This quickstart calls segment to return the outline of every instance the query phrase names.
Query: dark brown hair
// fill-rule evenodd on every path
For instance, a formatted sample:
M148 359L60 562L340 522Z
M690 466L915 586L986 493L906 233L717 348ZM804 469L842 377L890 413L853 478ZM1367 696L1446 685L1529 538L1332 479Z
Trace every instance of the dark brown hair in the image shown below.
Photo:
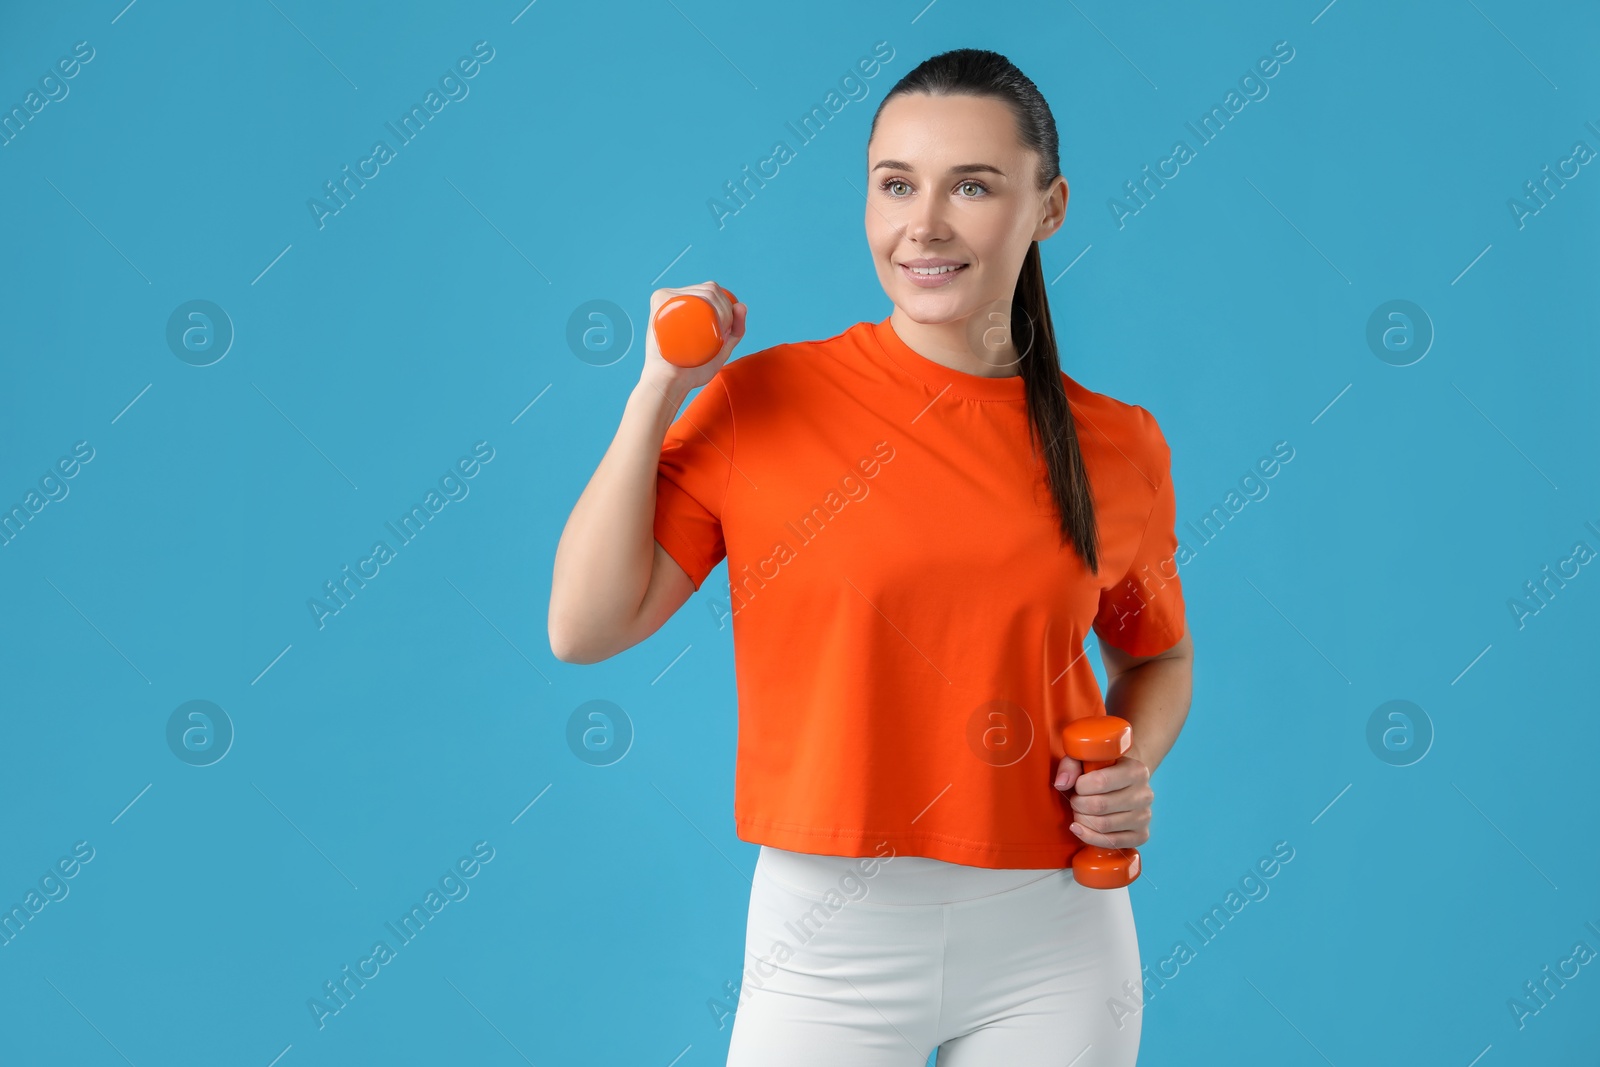
M1091 572L1098 573L1097 529L1090 487L1066 393L1048 303L1038 241L1034 241L1025 256L1012 298L1010 332L1018 351L1032 439L1043 453L1046 482L1055 501L1063 543L1070 541ZM989 50L962 48L931 56L900 79L880 102L869 129L869 142L885 104L899 94L987 96L997 98L1011 109L1020 142L1040 158L1036 186L1041 193L1060 175L1058 134L1052 113L1035 84L1004 56Z

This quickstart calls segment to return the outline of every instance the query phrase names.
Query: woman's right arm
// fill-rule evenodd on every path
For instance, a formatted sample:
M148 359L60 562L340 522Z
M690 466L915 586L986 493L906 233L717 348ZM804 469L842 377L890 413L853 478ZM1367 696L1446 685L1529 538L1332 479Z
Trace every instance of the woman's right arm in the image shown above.
M557 658L569 663L594 663L624 651L653 634L691 595L694 586L682 568L653 538L657 475L663 441L686 395L712 379L744 334L745 305L729 306L711 282L679 289L661 289L652 294L651 317L662 302L677 293L709 294L732 328L722 351L708 363L694 368L678 368L662 358L655 344L653 325L646 332L644 372L627 401L616 435L568 518L555 554L548 619L550 647Z

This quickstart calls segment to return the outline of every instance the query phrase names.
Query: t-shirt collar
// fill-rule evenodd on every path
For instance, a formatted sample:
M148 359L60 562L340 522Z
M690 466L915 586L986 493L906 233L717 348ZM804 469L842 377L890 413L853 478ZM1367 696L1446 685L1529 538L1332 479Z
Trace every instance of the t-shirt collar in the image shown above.
M871 333L881 352L897 367L925 383L937 392L948 388L949 395L978 400L1026 402L1026 386L1022 376L989 377L972 374L946 367L917 353L895 332L889 316L871 325Z

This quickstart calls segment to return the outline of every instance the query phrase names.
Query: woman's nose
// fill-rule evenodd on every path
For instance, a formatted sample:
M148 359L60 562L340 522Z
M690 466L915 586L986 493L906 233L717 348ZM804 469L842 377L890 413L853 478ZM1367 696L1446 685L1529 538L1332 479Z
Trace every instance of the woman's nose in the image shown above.
M939 218L919 212L914 217L908 224L907 229L908 235L920 241L932 240L943 236L943 223Z
M940 204L929 201L910 208L904 221L906 236L921 240L945 237L945 222Z

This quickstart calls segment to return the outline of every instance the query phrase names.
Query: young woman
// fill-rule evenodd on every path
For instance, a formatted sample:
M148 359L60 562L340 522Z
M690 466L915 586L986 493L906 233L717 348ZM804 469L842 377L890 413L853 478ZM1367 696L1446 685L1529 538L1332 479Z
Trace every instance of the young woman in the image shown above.
M1000 54L964 48L930 58L901 79L880 104L868 138L865 236L892 313L826 339L778 345L728 363L746 319L711 283L653 293L652 310L676 292L705 294L731 329L723 352L699 369L667 364L648 335L644 369L613 442L570 516L556 553L549 621L552 650L566 662L595 663L646 639L727 559L739 707L735 815L738 836L761 845L746 927L746 968L727 1061L738 1067L829 1064L920 1067L937 1046L940 1067L1133 1065L1139 1044L1143 983L1128 889L1093 889L1074 881L1070 858L1085 843L1122 849L1149 840L1152 772L1173 745L1189 708L1192 656L1177 568L1169 449L1149 411L1089 390L1061 371L1037 244L1060 228L1068 199L1052 114L1034 84ZM1109 711L1133 724L1133 748L1112 766L1087 773L1063 752L1063 724ZM1110 682L1103 698L1082 644L1095 631Z

